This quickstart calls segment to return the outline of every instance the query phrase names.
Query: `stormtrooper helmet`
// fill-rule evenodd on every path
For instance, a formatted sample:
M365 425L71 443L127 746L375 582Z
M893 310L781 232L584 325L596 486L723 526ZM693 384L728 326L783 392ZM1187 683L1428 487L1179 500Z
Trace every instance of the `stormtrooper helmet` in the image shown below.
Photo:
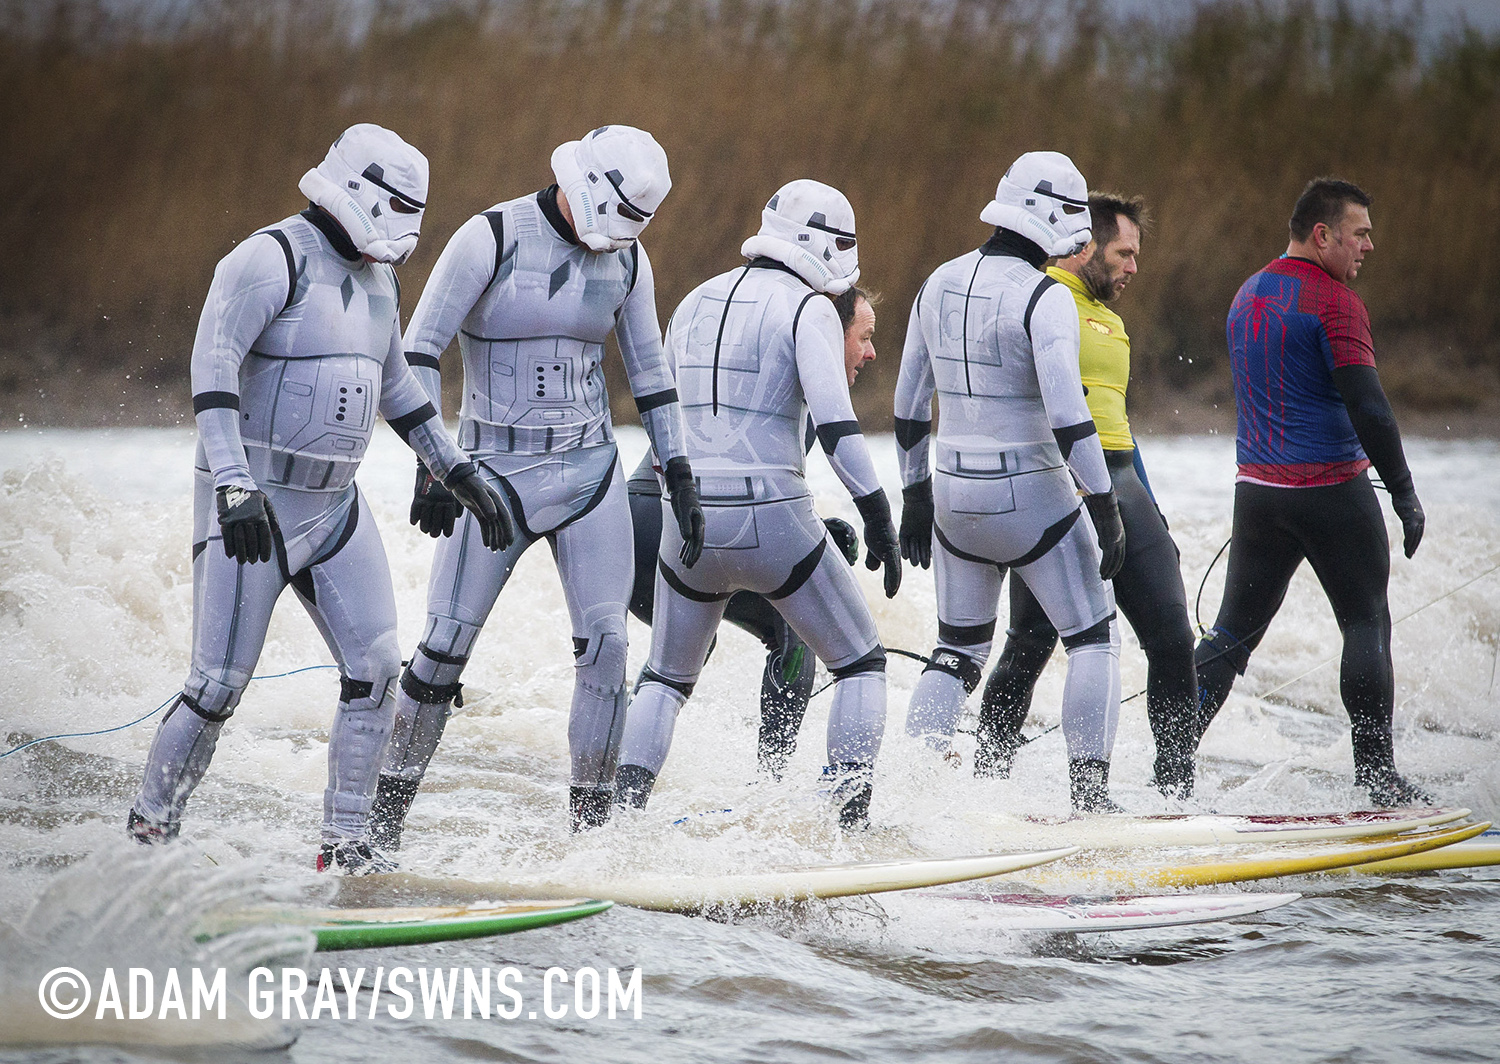
M666 154L651 134L631 126L607 125L594 130L580 140L562 143L552 154L551 166L572 213L575 232L580 242L594 252L624 250L637 240L672 187Z
M1026 152L1014 162L999 182L994 198L982 211L980 217L985 222L1017 233L1039 246L1050 256L1070 256L1083 249L1091 238L1091 222L1086 181L1070 158L1058 151Z
M747 258L769 257L789 267L818 292L835 295L845 292L857 282L859 275L854 212L847 198L835 188L814 180L800 179L784 185L771 197L762 213L762 223L758 233L744 242L741 253Z
M425 156L393 132L378 125L363 123L351 126L334 142L323 162L303 175L298 188L314 203L323 208L339 222L358 251L378 261L400 266L416 247L428 192L429 166Z

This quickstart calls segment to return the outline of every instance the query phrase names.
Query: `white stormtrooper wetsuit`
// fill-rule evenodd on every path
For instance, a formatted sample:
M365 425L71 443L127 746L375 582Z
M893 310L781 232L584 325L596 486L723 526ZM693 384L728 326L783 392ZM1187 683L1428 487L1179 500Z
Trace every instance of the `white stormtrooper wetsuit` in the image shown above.
M815 510L804 476L803 418L808 410L834 470L856 500L882 491L851 405L843 356L843 334L833 304L795 273L770 258L755 258L750 264L713 278L691 292L672 316L666 343L678 378L691 458L706 518L705 549L695 568L686 572L677 560L682 537L664 512L650 657L630 707L620 751L619 790L635 804L642 804L668 753L678 711L690 696L731 594L742 589L757 592L771 602L837 678L827 735L829 765L840 778L860 776L863 787L882 741L885 713L885 653L862 592Z
M618 466L603 365L605 339L614 331L638 409L655 451L665 461L684 453L682 423L674 382L662 350L651 263L639 240L619 251L594 252L579 244L552 188L500 204L460 226L438 260L406 331L407 356L435 404L440 402L439 355L457 333L465 371L459 442L507 501L519 534L508 550L495 554L481 549L477 528L466 514L451 537L440 539L430 581L426 631L401 679L396 729L382 774L379 821L393 824L385 845L399 844L400 823L439 741L477 637L518 558L533 542L545 536L554 553L570 614L576 669L569 732L575 823L582 792L612 792L615 750L626 707L626 608L633 580L632 530L623 472Z
M1079 320L1069 291L1038 269L1045 259L1039 246L1001 229L985 246L939 267L920 290L910 320L895 397L896 428L904 486L933 477L935 559L939 640L910 702L907 733L944 750L992 647L999 594L1007 568L1023 579L1061 635L1069 657L1061 718L1071 761L1108 762L1119 709L1118 639L1111 586L1100 577L1100 552L1093 525L1080 505L1074 480L1089 494L1110 491L1110 477L1084 396L1078 368ZM929 439L933 390L941 396L935 474L929 474Z
M354 479L374 427L377 408L437 475L444 476L465 460L404 358L398 322L398 283L391 265L366 262L330 217L312 208L250 236L219 263L201 316L190 367L199 440L195 465L193 558L194 598L192 667L183 692L158 728L133 814L161 836L175 836L185 803L209 765L222 725L233 712L258 660L275 601L290 583L324 637L341 670L341 695L329 738L329 783L325 794L324 843L361 839L395 710L390 688L400 669L394 596L382 540ZM230 485L266 493L278 523L273 561L242 564L225 554L215 506L215 489Z

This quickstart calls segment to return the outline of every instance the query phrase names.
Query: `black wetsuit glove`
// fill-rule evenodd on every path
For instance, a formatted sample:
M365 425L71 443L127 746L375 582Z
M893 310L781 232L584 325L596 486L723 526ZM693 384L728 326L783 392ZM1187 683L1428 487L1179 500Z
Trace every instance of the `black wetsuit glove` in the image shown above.
M663 476L683 542L679 557L685 567L692 568L698 560L703 550L705 531L705 517L700 503L698 491L688 459L682 455L668 459L663 471Z
M864 522L864 538L868 551L865 564L872 571L884 566L884 590L887 598L893 598L900 586L902 573L898 539L892 520L889 502L883 490L879 489L867 495L853 500Z
M494 552L508 548L516 538L515 526L501 498L484 479L473 462L467 461L453 467L444 483L456 500L472 513L479 523L483 544Z
M849 565L854 565L858 561L859 549L859 542L858 535L852 526L838 518L827 518L823 520L828 532L846 559Z
M427 468L424 462L418 457L416 481L410 512L410 523L418 527L423 533L436 538L451 535L462 509L458 500Z
M1407 558L1413 557L1423 536L1425 525L1425 515L1414 489L1409 487L1402 491L1392 493L1392 505L1402 524L1404 553Z
M1115 492L1111 490L1105 492L1085 495L1084 502L1096 531L1102 553L1100 575L1102 579L1110 580L1118 573L1125 559L1125 532Z
M900 546L901 556L912 564L925 569L930 567L931 561L935 511L933 497L933 482L930 476L923 480L903 488L903 508L900 533Z
M216 494L218 519L222 532L224 553L241 564L270 561L274 551L276 521L271 502L263 492L231 485L218 488Z

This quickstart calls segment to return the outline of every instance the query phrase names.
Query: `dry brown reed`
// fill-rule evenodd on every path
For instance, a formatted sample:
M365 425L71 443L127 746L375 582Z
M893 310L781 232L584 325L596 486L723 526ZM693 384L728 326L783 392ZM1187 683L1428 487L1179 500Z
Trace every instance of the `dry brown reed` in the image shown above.
M0 225L8 248L0 283L0 418L65 421L65 403L116 395L126 375L158 387L173 414L186 407L186 362L198 310L215 261L246 234L301 207L296 180L348 123L373 120L394 128L431 157L433 190L421 248L403 272L408 311L446 237L474 211L547 184L552 146L608 121L650 128L671 156L675 188L649 233L663 317L694 284L733 265L767 195L786 179L811 175L845 189L859 215L864 276L884 292L878 363L862 375L856 400L872 428L885 427L907 309L924 276L988 235L976 216L1009 161L1025 149L1067 151L1095 186L1144 193L1155 219L1139 278L1120 303L1134 338L1137 408L1227 394L1222 317L1242 278L1283 250L1290 205L1309 176L1336 172L1374 192L1377 248L1359 284L1382 340L1401 357L1382 364L1400 402L1435 407L1475 405L1499 390L1500 259L1492 251L1500 201L1500 43L1471 33L1423 47L1418 25L1293 4L1215 3L1171 23L1109 20L1098 3L1074 2L1059 20L1047 5L1019 0L645 0L582 4L543 0L471 0L414 21L396 5L379 7L360 33L311 0L220 0L167 33L112 21L95 4L56 4L48 25L23 27L13 8L0 40Z

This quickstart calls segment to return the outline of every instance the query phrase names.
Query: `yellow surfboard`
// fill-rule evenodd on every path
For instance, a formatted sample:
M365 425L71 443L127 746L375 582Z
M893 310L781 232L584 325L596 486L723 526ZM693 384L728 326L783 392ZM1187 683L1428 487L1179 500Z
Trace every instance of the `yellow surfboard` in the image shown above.
M1444 828L1343 845L1280 847L1248 856L1209 861L1187 861L1176 864L1118 864L1118 854L1098 855L1085 854L1027 874L1027 882L1053 890L1067 884L1087 883L1092 889L1102 885L1115 892L1151 887L1179 888L1221 884L1312 873L1423 854L1479 836L1492 826L1488 822L1452 828Z
M1426 852L1353 866L1346 871L1371 874L1390 874L1473 868L1500 865L1500 830L1493 829L1471 839Z

